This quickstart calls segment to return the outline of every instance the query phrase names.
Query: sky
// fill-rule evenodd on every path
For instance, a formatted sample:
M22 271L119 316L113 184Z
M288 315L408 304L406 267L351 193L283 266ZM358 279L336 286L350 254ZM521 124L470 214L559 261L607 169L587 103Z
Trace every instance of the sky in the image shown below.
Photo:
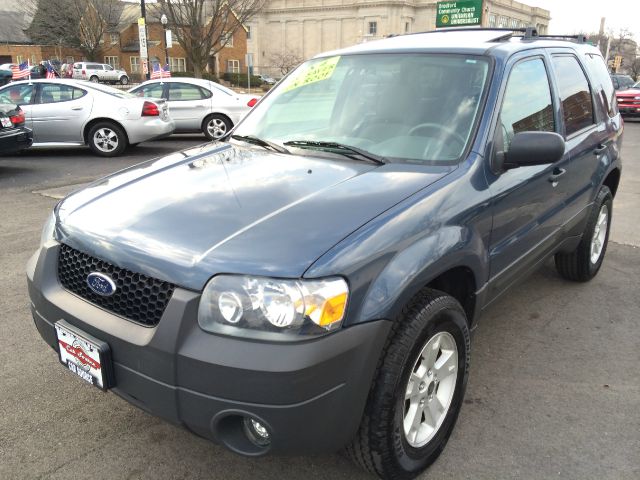
M606 17L605 31L612 29L616 33L622 28L627 28L633 32L635 41L640 42L640 0L518 0L522 3L543 8L550 10L552 19L549 28L549 33L556 34L593 33L599 30L601 17Z

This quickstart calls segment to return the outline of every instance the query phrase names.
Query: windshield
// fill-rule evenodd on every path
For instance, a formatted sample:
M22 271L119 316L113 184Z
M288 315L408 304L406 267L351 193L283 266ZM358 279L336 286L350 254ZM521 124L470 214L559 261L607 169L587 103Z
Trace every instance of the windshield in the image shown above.
M119 90L113 87L108 86L97 83L87 82L83 82L81 87L90 89L95 90L123 99L136 98L136 96L128 92Z
M400 159L440 164L456 162L463 153L471 137L488 75L489 63L485 58L474 56L409 53L411 54L373 54L327 57L307 61L279 83L273 92L258 104L233 133L239 135L252 136L281 144L292 141L310 141L333 142L356 147L388 159Z

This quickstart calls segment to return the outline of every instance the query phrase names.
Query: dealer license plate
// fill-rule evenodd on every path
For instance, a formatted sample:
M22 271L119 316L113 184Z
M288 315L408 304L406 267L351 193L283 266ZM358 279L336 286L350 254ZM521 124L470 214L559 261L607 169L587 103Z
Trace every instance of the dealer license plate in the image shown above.
M83 332L64 321L57 321L55 327L58 342L59 358L60 362L81 379L105 391L109 386L111 366L110 351L107 344Z
M8 118L1 118L0 120L1 126L7 128L11 128L13 125L10 119Z

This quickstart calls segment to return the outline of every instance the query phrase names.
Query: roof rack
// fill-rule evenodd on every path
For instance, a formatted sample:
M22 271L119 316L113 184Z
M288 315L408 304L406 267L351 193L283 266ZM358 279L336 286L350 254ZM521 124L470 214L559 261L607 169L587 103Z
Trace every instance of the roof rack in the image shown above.
M447 31L488 31L505 32L505 34L498 36L491 40L492 42L505 41L513 37L513 34L517 32L522 34L522 40L549 39L560 39L573 40L579 43L587 43L587 38L585 34L571 35L540 35L536 27L528 26L530 27L518 28L512 28L498 27L494 28L478 27L457 27L443 28L424 33L433 33Z

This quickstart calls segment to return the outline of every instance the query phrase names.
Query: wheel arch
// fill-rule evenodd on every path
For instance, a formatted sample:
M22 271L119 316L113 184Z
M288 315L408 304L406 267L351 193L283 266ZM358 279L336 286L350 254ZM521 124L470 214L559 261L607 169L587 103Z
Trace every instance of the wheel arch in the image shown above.
M620 180L621 172L619 168L613 168L608 174L603 181L603 185L607 186L611 192L612 196L615 198L616 194L619 184Z
M104 122L111 123L116 125L123 130L128 145L130 144L129 137L128 133L125 127L119 122L110 118L104 117L100 117L91 120L86 124L83 130L83 139L86 146L88 143L88 138L89 132L93 126L100 122Z

